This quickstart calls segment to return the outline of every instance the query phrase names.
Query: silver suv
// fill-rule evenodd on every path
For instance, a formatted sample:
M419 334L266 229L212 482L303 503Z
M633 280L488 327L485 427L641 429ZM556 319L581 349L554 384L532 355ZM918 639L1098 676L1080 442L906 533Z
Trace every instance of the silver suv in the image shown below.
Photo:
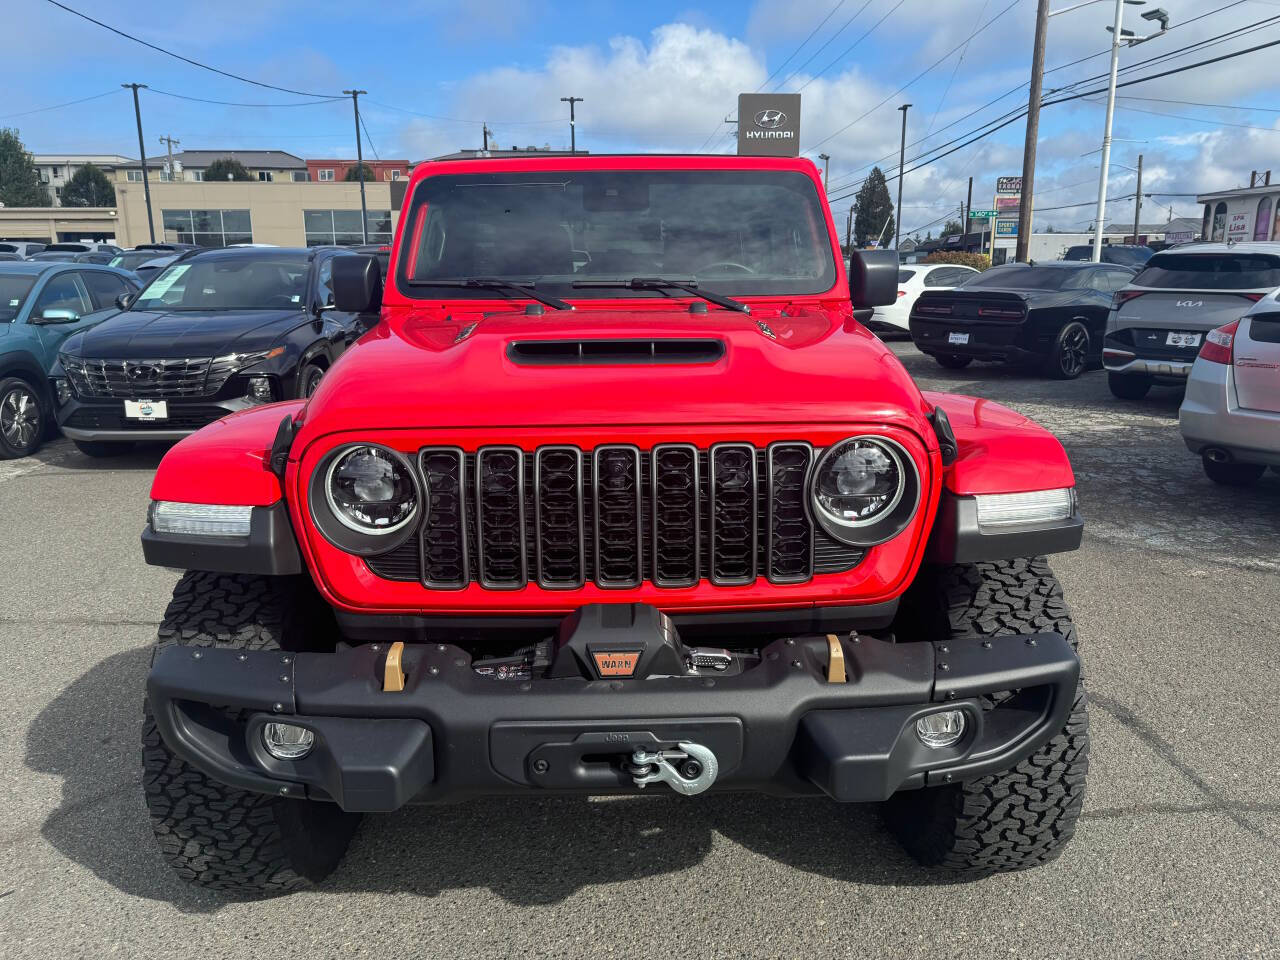
M1112 393L1119 398L1134 400L1142 398L1154 383L1184 384L1207 332L1239 318L1250 306L1280 286L1280 243L1203 243L1183 246L1154 255L1128 285L1115 292L1105 334L1102 355Z

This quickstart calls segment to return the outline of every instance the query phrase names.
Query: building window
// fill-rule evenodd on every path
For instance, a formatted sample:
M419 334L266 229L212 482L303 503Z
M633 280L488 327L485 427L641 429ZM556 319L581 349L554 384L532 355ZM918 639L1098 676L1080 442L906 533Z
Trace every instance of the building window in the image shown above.
M258 171L257 177L260 182L272 182L274 179L274 175L272 171L264 171Z
M193 243L202 247L224 247L232 244L253 242L250 211L246 209L223 210L215 209L198 210L182 209L177 210L163 209L162 214L165 238L169 242Z
M359 210L303 210L306 246L335 245L350 246L364 243L361 227L361 215ZM390 243L392 238L391 212L387 210L368 210L367 215L368 243Z
M398 181L401 177L401 172L399 169L385 170L385 178L390 181Z
M143 175L141 170L128 170L126 173L127 182L143 182Z
M188 173L192 182L203 182L205 178L204 176L205 170L189 170Z
M1211 237L1205 238L1214 241L1222 241L1225 237L1227 222L1227 206L1225 202L1219 202L1215 207L1214 212Z
M309 172L305 171L293 171L291 175L292 182L309 182L310 178Z
M1259 200L1257 210L1253 240L1258 241L1265 241L1270 239L1270 232L1272 227L1271 216L1272 201L1270 197L1264 197Z
M332 168L325 168L317 170L318 176L318 181L325 182L330 182L335 180L335 170Z

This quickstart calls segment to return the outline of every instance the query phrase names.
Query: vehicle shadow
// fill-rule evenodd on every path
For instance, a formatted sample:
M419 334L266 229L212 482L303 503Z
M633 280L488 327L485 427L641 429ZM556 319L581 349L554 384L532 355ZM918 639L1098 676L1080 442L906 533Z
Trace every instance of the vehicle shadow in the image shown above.
M92 457L80 451L68 440L65 445L59 444L45 462L62 469L87 472L136 470L143 471L154 471L167 451L173 446L172 442L151 442L139 443L119 454L103 457ZM34 454L34 459L39 459L46 448Z
M606 798L546 797L491 798L438 807L410 807L394 814L365 818L344 863L321 888L329 891L409 893L432 898L452 889L484 888L516 905L558 904L582 888L687 870L707 859L719 835L790 867L850 882L904 885L938 884L939 878L915 866L887 835L873 806L845 806L823 799L774 799L755 795L715 794L690 799L657 792L651 796ZM26 735L25 760L28 768L62 778L60 805L42 824L42 836L59 852L127 895L166 902L187 913L212 913L229 901L181 882L162 859L152 837L140 784L140 697L151 654L146 647L108 657L72 683L41 711Z

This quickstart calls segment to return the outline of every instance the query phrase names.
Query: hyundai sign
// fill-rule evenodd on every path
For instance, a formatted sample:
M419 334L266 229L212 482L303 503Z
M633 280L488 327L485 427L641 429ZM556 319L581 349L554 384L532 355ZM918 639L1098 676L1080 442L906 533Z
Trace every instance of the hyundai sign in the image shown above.
M740 94L738 102L738 154L746 156L783 156L794 157L799 155L800 94Z

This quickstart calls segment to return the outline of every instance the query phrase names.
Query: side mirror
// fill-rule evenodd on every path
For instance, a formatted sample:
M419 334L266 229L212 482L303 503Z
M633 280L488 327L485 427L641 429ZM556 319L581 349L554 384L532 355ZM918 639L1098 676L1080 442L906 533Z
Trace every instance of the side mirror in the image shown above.
M115 305L121 310L128 310L132 303L136 298L136 294L120 294L115 300Z
M381 305L382 285L381 266L375 257L360 255L342 255L334 258L332 278L334 297L334 308L341 312L354 313L366 313L378 310Z
M43 310L38 319L38 323L45 324L52 324L73 323L80 319L79 315L73 311L64 309L51 309Z
M864 250L853 252L850 257L849 272L850 296L855 309L866 309L895 303L897 299L899 262L897 250Z

